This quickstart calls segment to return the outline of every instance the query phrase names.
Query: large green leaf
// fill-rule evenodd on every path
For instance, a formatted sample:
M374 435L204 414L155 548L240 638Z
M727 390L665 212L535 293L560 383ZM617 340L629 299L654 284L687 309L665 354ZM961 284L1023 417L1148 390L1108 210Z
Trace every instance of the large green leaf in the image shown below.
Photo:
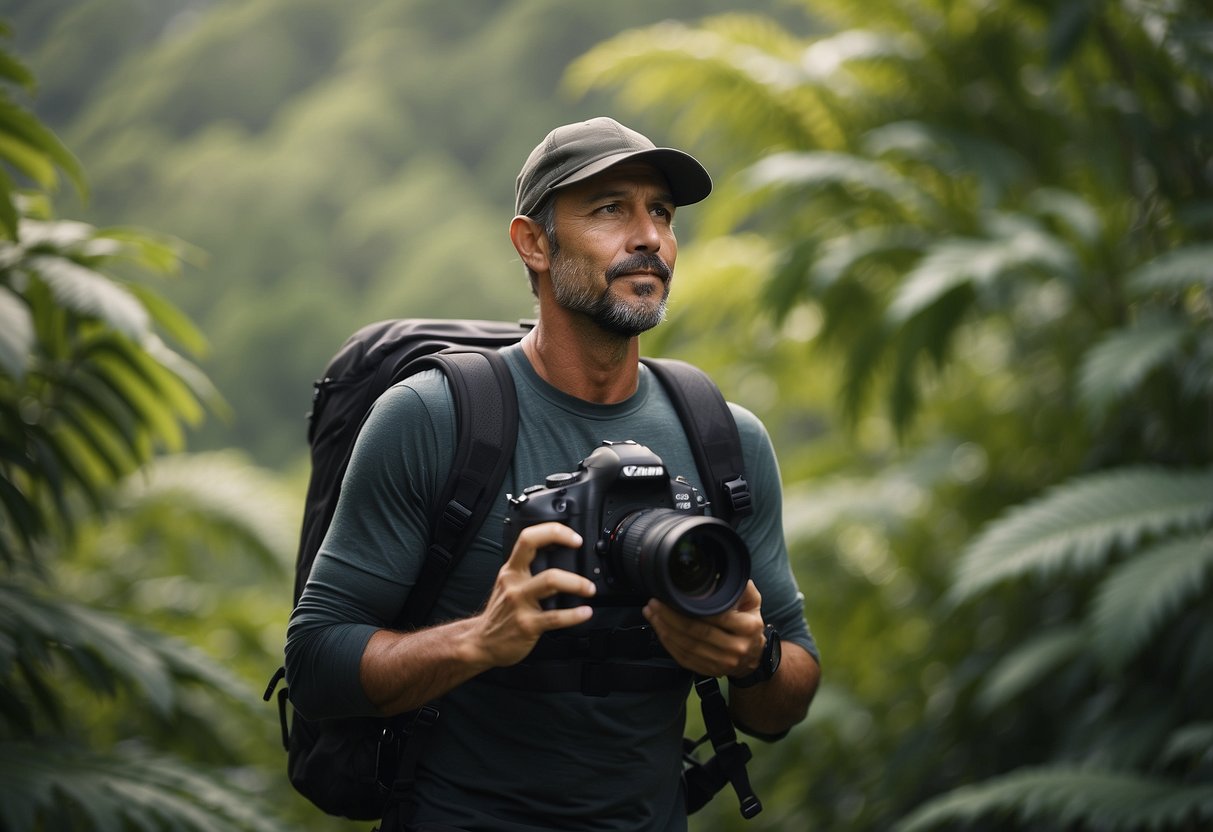
M171 712L176 694L165 658L147 645L141 633L115 618L78 605L38 597L16 585L0 583L0 634L4 635L4 653L0 653L0 668L17 658L19 654L33 652L44 656L56 651L95 689L109 689L119 679L140 693L140 698L157 712L166 716ZM97 667L104 667L103 675L96 674Z
M1031 577L1055 577L1064 570L1081 571L1104 564L1116 550L1136 546L1145 536L1201 528L1213 518L1213 470L1181 472L1155 468L1124 468L1092 475L1065 483L989 524L963 553L950 595L954 601L964 601L1003 581Z
M149 317L144 307L125 287L106 276L65 258L44 255L28 258L28 264L50 287L55 299L67 309L79 315L96 318L136 341L142 340L149 331Z
M934 201L912 181L885 164L849 154L833 152L793 152L789 151L768 156L755 164L745 172L745 178L752 188L776 187L802 189L812 191L834 188L860 196L882 196L907 216L920 216L935 213Z
M1128 287L1139 295L1155 291L1177 291L1192 286L1200 286L1207 290L1213 289L1213 243L1201 243L1187 246L1170 251L1151 260L1134 270L1130 276Z
M1030 828L1042 823L1050 828L1097 829L1106 832L1202 828L1213 822L1213 788L1121 772L1057 766L1018 770L971 786L962 787L929 801L895 826L893 832L924 832L937 829L952 829L956 823L993 827L1002 818L1011 817Z
M237 454L216 452L204 454L159 457L142 475L127 479L120 493L121 506L126 515L153 510L157 505L172 509L177 516L188 516L228 536L244 550L267 563L282 567L293 565L297 526L297 502L281 493L281 487Z
M1130 328L1114 330L1093 346L1084 357L1079 377L1079 390L1085 405L1097 414L1118 399L1134 391L1151 372L1177 355L1189 330L1181 320L1158 317L1153 317Z
M32 317L28 306L6 286L0 285L0 371L20 382L24 377L34 345L34 331Z
M990 711L1010 705L1024 692L1045 683L1054 672L1085 651L1088 641L1086 634L1080 628L1063 626L1047 629L1000 660L983 678L978 696L978 703L983 709Z
M1119 565L1100 585L1091 618L1094 626L1096 647L1108 663L1117 666L1123 665L1156 636L1159 630L1184 604L1204 595L1213 583L1213 533L1204 533L1168 541L1136 553L1133 558Z
M0 828L7 830L61 830L65 832L121 832L134 829L150 832L286 832L286 828L252 794L171 758L147 754L130 747L105 756L57 741L27 743L0 741Z
M990 217L986 223L993 236L989 238L948 238L940 240L927 249L921 261L904 278L889 306L888 314L893 321L904 321L919 313L957 287L971 282L979 286L986 286L998 280L1035 273L1053 277L1069 277L1076 269L1076 260L1071 250L1059 239L1025 218L1004 215Z
M58 138L33 115L5 98L0 97L0 133L5 134L15 141L19 142L30 150L44 156L65 172L82 194L87 190L82 167L75 157ZM46 188L51 188L56 183L52 182L39 182Z

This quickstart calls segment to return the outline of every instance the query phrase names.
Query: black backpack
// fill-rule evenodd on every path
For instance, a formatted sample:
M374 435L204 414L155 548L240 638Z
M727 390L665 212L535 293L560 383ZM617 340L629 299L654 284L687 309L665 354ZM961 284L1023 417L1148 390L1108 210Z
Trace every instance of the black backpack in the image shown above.
M430 544L418 579L394 627L405 628L424 625L447 576L480 528L510 464L517 434L518 406L511 374L497 349L518 342L530 327L527 323L462 320L406 319L372 323L353 334L330 361L322 378L315 383L308 433L312 464L297 560L293 601L297 603L331 520L360 425L378 397L392 385L421 370L435 368L446 374L455 404L457 436L453 467L430 517ZM388 804L408 792L426 732L439 715L432 705L390 718L360 717L310 720L294 710L288 719L288 691L284 686L277 694L283 744L288 754L288 775L293 787L326 813L358 820L382 818ZM751 511L737 428L721 394L709 377L684 361L645 358L644 362L663 384L683 423L714 514L734 524ZM707 737L686 746L688 811L695 811L729 781L738 792L743 816L751 817L762 810L744 772L750 749L737 739L716 679L697 679L695 685L702 701ZM717 755L704 764L696 760L691 751L710 738ZM286 672L279 667L263 696L270 701Z

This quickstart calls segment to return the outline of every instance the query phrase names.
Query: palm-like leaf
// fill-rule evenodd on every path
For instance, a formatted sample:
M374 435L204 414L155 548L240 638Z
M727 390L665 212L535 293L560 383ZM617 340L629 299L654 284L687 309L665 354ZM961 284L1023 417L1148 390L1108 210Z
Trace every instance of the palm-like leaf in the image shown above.
M1033 576L1054 578L1065 569L1081 571L1104 564L1118 549L1133 547L1148 536L1201 528L1213 518L1213 471L1181 473L1158 469L1137 468L1098 473L1061 485L989 525L963 554L951 594L956 602L969 599L1001 581Z
M188 768L173 759L126 749L105 757L57 741L33 743L0 741L0 828L8 830L56 829L66 832L104 832L137 829L152 832L285 832L285 828L255 797L194 768Z
M1134 270L1130 277L1129 287L1136 292L1143 294L1154 291L1178 291L1193 286L1203 287L1207 291L1213 288L1213 243L1186 246L1166 253L1151 260Z
M5 286L0 285L0 371L20 382L25 374L34 344L34 328L29 309L18 296Z
M178 522L207 529L225 549L240 552L242 556L251 556L276 570L293 564L297 525L295 502L283 494L280 486L237 454L217 452L206 454L161 457L144 472L124 482L118 499L125 516L145 525L154 524L158 512L169 512Z
M1132 559L1117 566L1100 585L1092 615L1095 632L1095 646L1109 664L1121 666L1158 634L1168 618L1189 601L1213 585L1213 534L1198 534L1165 542L1136 553Z
M184 681L201 682L234 701L256 707L249 691L222 667L207 660L193 648L134 627L116 617L70 602L42 597L18 585L0 583L0 672L11 695L24 684L41 693L44 698L30 697L25 705L41 708L55 720L68 704L61 701L62 687L55 683L52 657L56 657L88 687L99 692L128 688L156 714L167 719L179 705L177 683ZM0 714L9 722L14 714Z
M18 237L19 212L15 203L13 182L6 168L19 172L46 190L52 190L57 184L57 170L63 170L81 193L86 192L83 170L74 155L34 115L10 100L7 89L0 87L0 163L0 222L0 228L10 240ZM34 78L26 67L6 50L0 48L0 80L29 88L33 88Z
M800 45L784 31L759 16L729 15L708 20L699 28L671 22L624 33L597 46L570 66L565 81L576 92L606 85L617 86L640 107L672 100L683 102L680 128L690 133L725 141L759 129L766 136L776 136L778 146L838 146L843 136L826 96L802 84L806 74L798 63Z
M987 224L993 235L984 239L941 239L928 248L922 259L903 279L888 307L888 315L895 321L904 321L926 309L956 287L973 282L977 287L987 286L997 281L1034 272L1050 276L1067 276L1073 274L1076 266L1072 252L1061 241L1024 219L1004 216L990 219Z
M1166 364L1178 355L1189 329L1181 320L1156 316L1133 327L1113 331L1091 349L1085 357L1080 371L1079 386L1083 401L1090 410L1098 414L1119 399L1131 393L1156 369Z
M746 174L749 184L756 188L771 186L794 187L809 193L834 188L856 196L881 198L894 209L890 214L894 217L915 217L935 213L932 199L911 181L885 165L848 154L820 151L816 152L788 152L771 155L754 165Z
M1171 781L1118 772L1060 767L1024 769L975 785L957 789L928 803L898 824L894 832L918 832L950 828L957 823L995 824L1001 818L1011 817L1026 826L1038 823L1059 825L1063 828L1099 829L1108 832L1137 832L1141 830L1177 830L1202 827L1213 821L1213 789L1203 785L1184 785Z
M122 260L144 267L164 267L171 249L157 240L140 241L129 232L100 233L85 223L25 219L20 243L0 241L0 317L9 324L0 345L0 476L0 512L12 520L0 529L0 559L10 562L55 527L70 533L75 524L74 496L83 494L94 509L102 506L101 492L150 459L157 447L177 449L183 444L182 422L197 422L202 414L200 399L213 397L213 390L198 369L162 341L153 328L161 326L188 345L197 346L202 340L174 309L145 287L131 289L103 271Z
M1053 674L1086 650L1087 637L1078 627L1055 627L1044 632L1001 659L982 681L978 700L981 707L989 711L1007 706L1025 692L1045 682Z

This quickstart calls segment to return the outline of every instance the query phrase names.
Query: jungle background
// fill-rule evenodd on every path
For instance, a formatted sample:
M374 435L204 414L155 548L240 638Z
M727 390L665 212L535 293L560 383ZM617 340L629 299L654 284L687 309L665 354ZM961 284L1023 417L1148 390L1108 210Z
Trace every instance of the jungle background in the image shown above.
M678 214L681 250L671 322L644 338L644 351L694 360L767 422L782 464L788 541L826 673L808 720L775 746L754 742L752 771L765 813L745 824L728 790L691 821L693 830L1198 830L1213 823L1213 8L1179 0L825 0L569 3L552 0L0 0L0 413L0 830L196 830L367 829L323 817L288 788L276 714L260 693L280 659L307 462L304 425L313 380L349 331L386 316L523 318L532 312L524 275L505 236L518 164L552 125L606 112L698 155L717 178L712 199Z

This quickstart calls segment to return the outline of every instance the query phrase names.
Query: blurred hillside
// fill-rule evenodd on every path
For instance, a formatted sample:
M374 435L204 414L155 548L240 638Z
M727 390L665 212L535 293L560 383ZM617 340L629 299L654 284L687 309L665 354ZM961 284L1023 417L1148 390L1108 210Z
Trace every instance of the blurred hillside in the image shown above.
M519 317L531 314L531 298L506 234L516 170L532 146L554 125L612 110L605 97L574 97L560 89L565 66L590 47L622 30L668 18L697 19L736 4L721 0L584 4L555 0L377 1L350 6L331 0L5 0L0 14L13 28L14 50L30 64L41 85L29 104L79 156L90 177L91 197L83 206L66 193L59 206L62 215L156 229L194 246L191 270L167 293L205 331L212 349L202 363L232 408L230 420L211 419L190 445L199 449L239 446L266 465L288 465L303 452L302 418L308 407L311 382L346 335L363 322L392 316ZM669 122L653 115L631 121L662 140ZM694 211L681 224L683 239L693 235Z

